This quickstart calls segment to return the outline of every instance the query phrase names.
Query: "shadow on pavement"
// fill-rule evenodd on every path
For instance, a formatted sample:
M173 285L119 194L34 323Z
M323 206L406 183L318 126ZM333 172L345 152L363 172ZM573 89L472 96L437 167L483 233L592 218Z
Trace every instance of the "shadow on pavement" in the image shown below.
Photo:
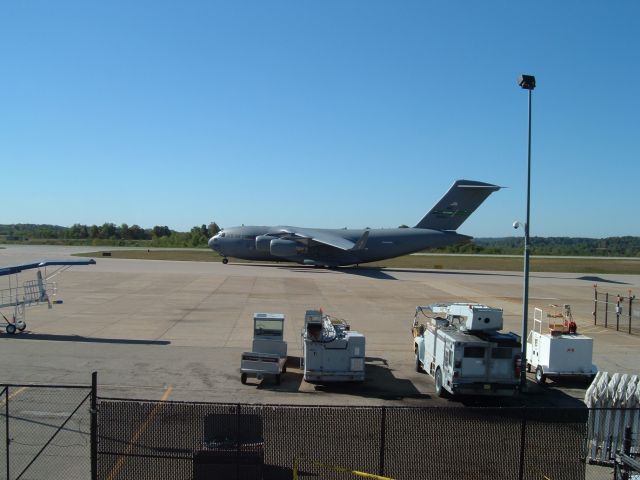
M0 339L9 339L11 338L23 340L41 340L50 341L73 342L96 343L119 344L142 345L170 345L170 341L160 340L126 339L89 337L78 335L37 334L27 331L16 335L1 334Z

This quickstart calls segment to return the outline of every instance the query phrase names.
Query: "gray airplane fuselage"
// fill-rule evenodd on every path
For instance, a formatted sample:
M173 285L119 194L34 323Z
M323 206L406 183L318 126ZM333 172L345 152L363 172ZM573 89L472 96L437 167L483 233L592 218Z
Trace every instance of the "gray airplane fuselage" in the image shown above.
M369 229L327 229L286 226L243 226L224 229L209 240L208 246L224 257L222 262L227 263L227 257L263 261L290 261L304 264L330 267L365 263L387 259L431 248L440 247L464 241L472 238L455 232L460 226L492 192L499 190L499 186L471 180L457 180L431 210L413 228Z
M260 251L256 249L256 237L271 234L276 234L284 229L292 230L296 227L278 226L243 226L224 229L222 237L220 233L209 241L209 246L223 256L258 261L291 261L305 264L334 266L358 264L387 259L423 250L429 248L439 247L468 240L472 237L453 232L414 228L368 229L369 234L364 248L357 251L343 251L324 244L312 244L301 247L296 255L286 257L274 256L268 251ZM356 243L367 230L361 229L313 229L317 231L336 235Z

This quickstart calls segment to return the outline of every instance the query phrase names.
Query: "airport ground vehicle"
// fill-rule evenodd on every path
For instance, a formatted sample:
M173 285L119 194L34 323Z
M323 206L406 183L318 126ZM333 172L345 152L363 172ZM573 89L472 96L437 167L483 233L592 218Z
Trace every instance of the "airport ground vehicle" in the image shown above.
M262 379L266 375L274 376L276 384L280 384L281 374L286 372L287 344L283 339L283 332L285 316L279 313L254 313L254 332L252 348L252 352L242 352L241 363L241 382L245 384L249 375Z
M440 396L464 394L487 395L515 395L518 391L521 363L521 338L516 334L499 332L503 325L502 310L475 303L444 303L417 307L413 321L414 351L417 371L424 371L434 378L436 395ZM426 318L426 324L420 324L421 318Z
M534 308L534 325L527 338L527 371L535 371L535 379L538 384L545 384L547 377L557 380L563 378L581 378L591 383L597 372L597 367L592 363L593 345L593 339L577 333L577 326L572 317L570 305L565 304L561 306L551 305L552 310L545 315L544 311L539 308Z
M301 335L303 352L302 364L304 380L308 382L330 382L365 381L365 338L363 334L350 330L350 326L343 320L330 317L319 310L306 310L304 327Z

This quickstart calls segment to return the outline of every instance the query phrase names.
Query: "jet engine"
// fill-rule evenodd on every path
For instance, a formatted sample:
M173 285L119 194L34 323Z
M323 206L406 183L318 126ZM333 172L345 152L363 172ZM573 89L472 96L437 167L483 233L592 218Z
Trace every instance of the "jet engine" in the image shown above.
M256 236L255 241L256 250L258 251L262 251L269 252L270 250L270 244L273 239L274 241L274 237L267 235L258 235L260 236Z
M270 253L275 256L287 257L291 256L295 256L297 253L298 244L294 241L290 240L277 239L273 239L270 243Z

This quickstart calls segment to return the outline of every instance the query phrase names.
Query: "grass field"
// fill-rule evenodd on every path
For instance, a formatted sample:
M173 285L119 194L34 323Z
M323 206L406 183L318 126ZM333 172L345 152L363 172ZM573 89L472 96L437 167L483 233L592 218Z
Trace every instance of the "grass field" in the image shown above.
M365 264L366 267L381 268L408 268L460 270L523 271L523 258L498 256L450 255L408 255L387 260ZM640 260L632 258L628 259L609 259L585 257L581 258L566 258L562 257L548 258L531 257L530 271L539 272L595 273L626 274L640 274ZM171 250L151 249L149 250L117 250L111 251L111 257L103 257L103 252L95 252L78 255L88 257L98 257L106 260L110 258L155 260L218 262L223 258L208 249L196 250L185 250L175 249ZM244 261L231 258L231 263L245 263Z

